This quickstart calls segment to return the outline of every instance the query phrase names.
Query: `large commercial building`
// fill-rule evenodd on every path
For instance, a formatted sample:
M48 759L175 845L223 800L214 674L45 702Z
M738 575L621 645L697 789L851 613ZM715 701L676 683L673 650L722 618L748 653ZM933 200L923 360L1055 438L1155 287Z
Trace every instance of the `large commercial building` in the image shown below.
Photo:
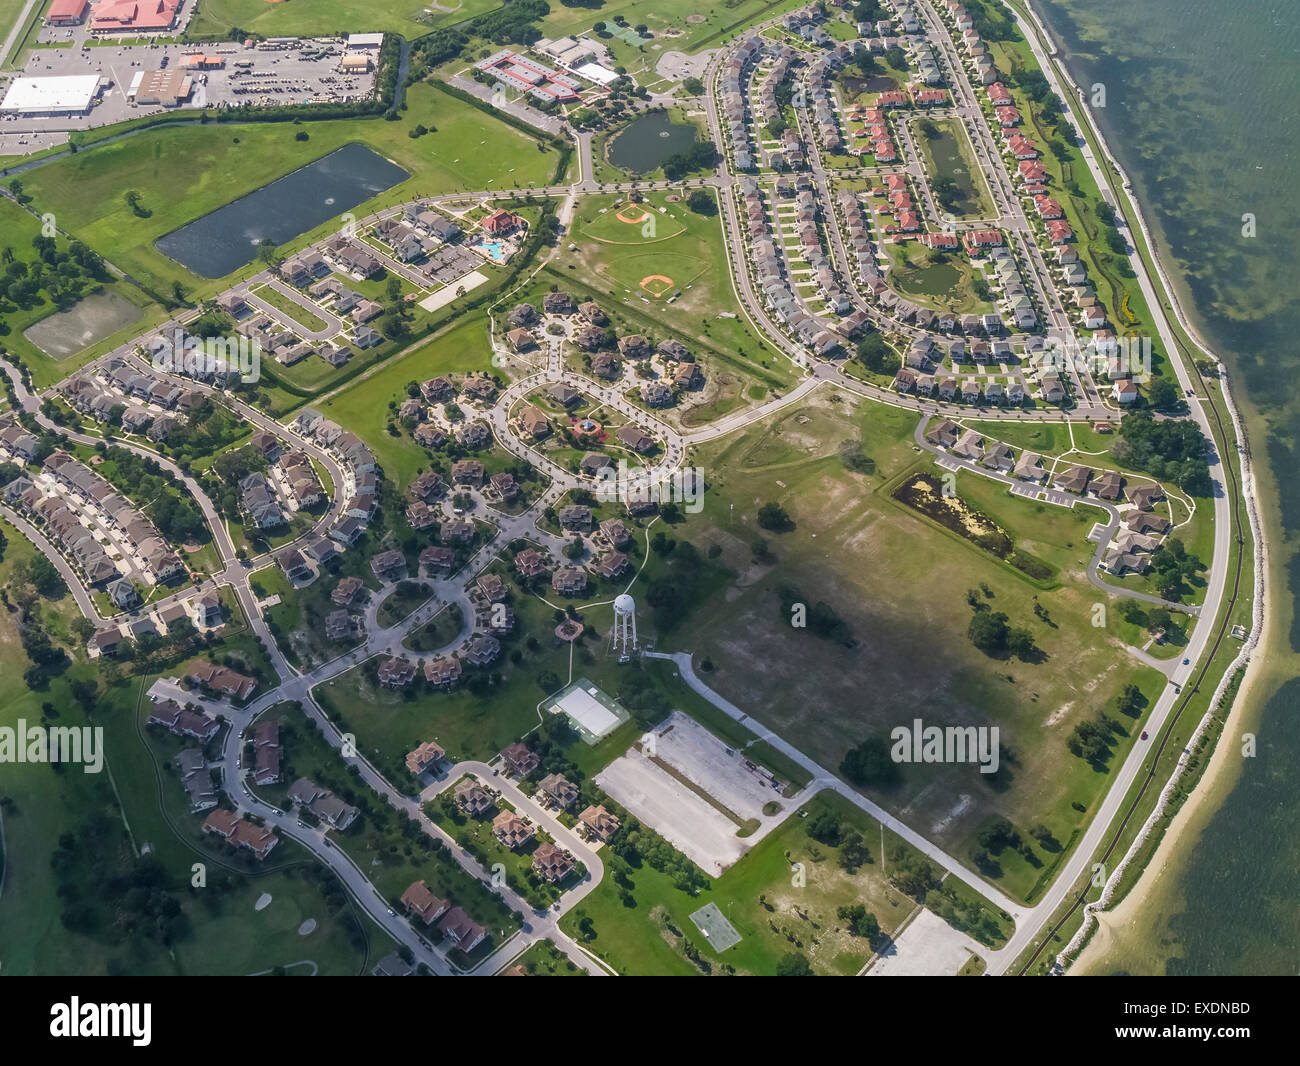
M167 31L175 25L182 0L100 0L91 8L91 30L95 33L118 33L127 32L142 33Z
M0 113L34 117L54 117L84 115L89 112L100 91L102 81L97 74L86 75L39 77L21 77L12 82L0 106Z
M128 100L137 105L160 105L166 107L177 107L189 100L193 85L191 77L182 70L154 70L152 71L140 71L135 74L127 94Z

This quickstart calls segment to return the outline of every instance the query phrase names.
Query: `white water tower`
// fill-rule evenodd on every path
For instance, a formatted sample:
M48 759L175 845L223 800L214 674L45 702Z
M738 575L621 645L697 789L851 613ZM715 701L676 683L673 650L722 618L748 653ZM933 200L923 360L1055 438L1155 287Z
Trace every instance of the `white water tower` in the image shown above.
M614 604L614 621L611 633L611 652L618 656L620 662L628 662L638 650L638 644L635 615L635 601L631 595L624 593L616 597Z

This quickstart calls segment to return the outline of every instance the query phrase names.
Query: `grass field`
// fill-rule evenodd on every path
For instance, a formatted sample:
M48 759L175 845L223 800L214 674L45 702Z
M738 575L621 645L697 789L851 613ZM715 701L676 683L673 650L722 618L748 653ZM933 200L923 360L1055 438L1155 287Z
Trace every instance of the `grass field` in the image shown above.
M411 178L353 210L359 218L378 206L398 203L421 195L488 188L510 169L519 185L547 183L559 159L555 150L422 82L412 87L402 122L351 119L315 122L299 127L286 123L225 124L146 130L116 142L85 149L24 175L24 186L37 210L54 212L60 225L156 291L169 290L173 279L181 279L193 299L213 295L230 281L204 281L155 249L156 239L350 142L364 143L409 171ZM339 227L336 219L281 248L282 253ZM124 190L138 190L146 218L137 217L122 199ZM414 140L407 130L421 123L436 131ZM174 162L186 159L186 180L177 180ZM256 261L236 274L252 275L263 266ZM307 142L295 139L301 129L309 134Z
M1165 680L1121 650L1136 635L1109 610L1110 626L1101 632L1091 627L1091 607L1101 596L1085 579L1093 546L1083 539L1096 515L1091 508L1063 509L1014 498L988 479L962 474L957 492L994 519L1026 551L1053 567L1056 581L1037 587L998 558L898 505L888 493L910 471L931 466L912 450L913 415L877 406L859 409L826 401L803 405L741 435L702 449L696 461L710 472L704 515L689 519L684 530L700 549L716 544L737 580L688 619L666 650L689 649L716 668L708 683L827 767L837 768L846 751L869 735L880 736L924 707L926 717L948 723L997 724L1011 757L991 780L965 766L904 766L899 786L870 793L960 858L989 816L1002 814L1024 829L1041 820L1064 845L1078 832L1108 775L1068 753L1065 740L1075 723L1106 707L1124 685L1135 681L1152 701ZM990 658L969 643L966 591L987 584L991 608L1031 631L1042 656L1038 662ZM780 591L792 585L803 603L827 602L858 640L855 648L791 629ZM1000 870L1003 887L1013 895L1030 896L1059 859L1057 852L1025 860L1009 853ZM776 535L758 528L754 512L763 501L778 501L796 522L794 531ZM876 467L873 473L850 473L835 454L840 440L857 437ZM1112 763L1132 744L1136 724L1126 720ZM773 557L762 559L751 545L764 538Z
M883 246L893 266L889 274L890 283L900 295L921 305L944 311L963 314L972 313L977 314L995 310L990 302L980 300L974 289L974 266L960 253L951 253L940 258L916 240L902 243L887 243Z
M292 0L282 3L268 3L264 0L204 0L190 27L189 35L196 38L211 37L225 40L233 27L263 36L304 36L383 31L399 33L411 40L441 26L451 25L499 7L499 0L442 0L438 7L413 0Z

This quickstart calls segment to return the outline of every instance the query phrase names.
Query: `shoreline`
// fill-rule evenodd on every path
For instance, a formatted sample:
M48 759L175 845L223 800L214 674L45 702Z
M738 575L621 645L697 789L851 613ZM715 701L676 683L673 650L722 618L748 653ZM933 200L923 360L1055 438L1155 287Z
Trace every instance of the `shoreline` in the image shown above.
M1066 971L1083 975L1102 964L1115 943L1144 907L1157 905L1157 890L1166 891L1165 875L1180 865L1186 847L1190 847L1239 780L1242 766L1230 773L1227 741L1249 715L1259 715L1264 704L1261 689L1267 676L1262 654L1274 640L1275 627L1262 609L1277 585L1270 580L1270 558L1258 505L1254 470L1250 460L1245 422L1230 393L1226 366L1183 310L1180 290L1172 283L1161 257L1161 247L1148 225L1126 169L1116 159L1098 124L1089 115L1087 120L1101 154L1116 174L1127 205L1117 204L1123 221L1133 220L1144 239L1154 273L1174 319L1190 343L1218 364L1220 389L1233 431L1239 461L1242 498L1253 543L1252 629L1244 646L1224 670L1219 690L1226 686L1239 668L1244 668L1241 682L1224 714L1222 730L1201 776L1163 830L1159 842L1133 884L1117 903L1109 904L1106 898L1164 813L1168 794L1185 772L1185 761L1181 758L1162 787L1160 799L1103 890L1101 900L1086 907L1083 922L1062 955ZM1061 80L1073 93L1066 112L1079 124L1074 108L1084 109L1084 95L1075 83L1045 22L1030 0L1020 1L1040 40L1023 25L1021 31L1044 72ZM1218 693L1190 737L1185 751L1192 749L1219 704ZM1044 55L1040 47L1044 41L1050 50ZM1136 258L1143 258L1133 241ZM1085 157L1089 139L1084 135Z

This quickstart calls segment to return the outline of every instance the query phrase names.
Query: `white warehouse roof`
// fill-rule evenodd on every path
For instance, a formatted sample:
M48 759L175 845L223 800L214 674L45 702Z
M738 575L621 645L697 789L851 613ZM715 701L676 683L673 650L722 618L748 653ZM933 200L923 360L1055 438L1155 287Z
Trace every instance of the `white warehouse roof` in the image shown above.
M381 48L384 37L384 33L366 33L364 34L350 34L347 39L347 49L358 49Z
M100 79L99 75L88 75L17 78L10 86L0 106L0 111L11 113L32 114L64 112L75 113L87 110L99 89Z

